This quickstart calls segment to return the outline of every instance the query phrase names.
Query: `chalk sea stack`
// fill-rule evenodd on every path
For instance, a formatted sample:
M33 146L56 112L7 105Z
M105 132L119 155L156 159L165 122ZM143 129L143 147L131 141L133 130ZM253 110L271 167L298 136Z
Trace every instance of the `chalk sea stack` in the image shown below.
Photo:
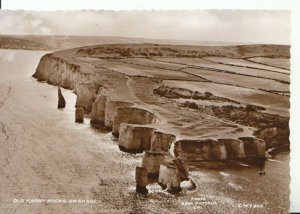
M189 169L186 163L181 159L172 159L174 160L169 160L160 164L159 173L158 184L164 189L168 188L167 189L170 193L174 193L174 194L178 193L182 190L180 184L181 182L185 180L189 180Z
M168 155L168 153L162 152L157 152L145 151L144 156L142 162L142 167L145 167L147 170L148 176L153 177L158 177L160 165L162 163L165 161Z
M141 153L146 150L150 150L151 139L153 131L153 128L139 125L137 125L122 123L120 126L119 131L120 135L119 136L119 146L122 151L125 151L133 153Z
M75 114L75 122L79 123L83 123L84 119L84 111L83 107L76 107Z
M151 151L162 152L168 152L170 148L172 143L176 141L176 136L171 134L166 134L158 131L154 131L154 132L151 139Z
M136 167L136 190L138 193L142 193L144 194L148 193L148 191L146 187L148 183L147 173L147 169L144 167Z
M66 104L65 100L62 94L60 86L58 88L58 108L64 108Z

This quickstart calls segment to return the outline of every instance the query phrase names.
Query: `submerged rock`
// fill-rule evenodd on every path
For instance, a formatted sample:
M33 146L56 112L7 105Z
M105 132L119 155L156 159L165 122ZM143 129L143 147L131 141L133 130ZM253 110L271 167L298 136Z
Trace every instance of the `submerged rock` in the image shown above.
M65 100L62 94L60 86L58 86L58 108L64 108L66 104Z

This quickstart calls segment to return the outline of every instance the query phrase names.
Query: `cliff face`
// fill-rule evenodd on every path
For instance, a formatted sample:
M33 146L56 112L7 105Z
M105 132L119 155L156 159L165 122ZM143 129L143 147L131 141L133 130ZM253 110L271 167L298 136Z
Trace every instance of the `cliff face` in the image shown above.
M75 107L83 107L86 111L90 111L92 110L92 106L98 94L101 87L101 85L97 85L88 83L79 82L76 86L74 90L77 96L76 103Z
M87 81L88 77L80 72L80 66L73 64L72 64L61 58L54 57L52 54L46 54L46 55L42 57L39 64L33 77L37 78L40 81L47 81L47 83L54 85L59 85L62 87L70 89L74 89L75 87L78 83Z
M136 125L133 125L125 123L121 123L119 130L119 145L122 150L129 151L138 152L149 151L151 146L151 140L154 129L154 128Z
M181 140L177 141L175 145L174 152L175 156L184 160L223 160L227 158L227 152L224 144L218 141L210 139L206 139L208 140Z
M118 108L114 118L113 127L112 133L115 135L119 135L119 128L121 123L136 124L144 125L156 123L157 119L153 113L146 110L132 107L128 107L126 108Z
M177 141L175 145L174 152L175 156L185 160L218 160L233 159L247 157L265 157L265 143L263 140L252 137L242 137L238 139L222 139L214 140L210 139L202 140L183 140Z
M163 133L164 132L154 131L152 135L151 142L151 151L164 152L168 152L170 149L172 144L175 143L176 137L175 135Z
M114 119L117 112L117 109L120 108L128 107L133 105L134 104L129 102L123 101L113 101L109 99L106 102L105 119L105 126L109 128L112 128L114 125ZM118 125L119 127L119 124Z
M143 160L142 163L142 167L148 168L147 169L148 174L157 175L159 174L160 164L162 164L167 159L168 155L167 153L161 152L154 152L146 151L144 154Z
M266 146L265 141L261 140L261 139L245 137L242 137L238 139L240 140L244 143L245 153L246 156L264 156L265 154L265 148Z
M187 165L183 160L179 159L172 159L165 162L160 165L158 183L163 187L168 188L172 193L172 189L176 192L181 190L180 183L185 180L189 180L189 170Z
M285 146L289 146L289 134L290 134L288 126L282 126L282 125L278 127L271 127L263 129L261 129L255 132L254 134L256 137L265 141L267 149L276 147Z
M95 101L92 106L91 117L91 123L97 124L104 125L105 121L106 104L107 98L108 97L99 95Z
M245 157L244 143L242 141L235 139L218 139L218 141L219 141L225 145L226 150L228 159L241 158Z

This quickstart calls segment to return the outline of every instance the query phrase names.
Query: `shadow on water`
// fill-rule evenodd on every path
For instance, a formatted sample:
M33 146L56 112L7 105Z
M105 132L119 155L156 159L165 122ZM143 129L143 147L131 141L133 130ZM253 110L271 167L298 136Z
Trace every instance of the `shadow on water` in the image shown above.
M106 134L111 132L111 129L108 128L103 125L99 124L96 124L90 123L90 126L93 131L99 134Z

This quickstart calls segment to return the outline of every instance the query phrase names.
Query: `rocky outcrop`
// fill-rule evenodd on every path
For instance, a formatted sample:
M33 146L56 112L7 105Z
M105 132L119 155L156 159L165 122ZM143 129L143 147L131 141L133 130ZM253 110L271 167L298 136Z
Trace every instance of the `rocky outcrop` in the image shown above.
M161 189L166 189L171 193L177 193L181 191L181 187L180 185L182 181L189 181L189 169L187 165L184 161L180 159L167 157L165 153L146 152L142 163L142 167L136 167L136 172L135 176L136 180L136 192L145 194L149 192L146 187L149 182L149 177L151 182L151 183L156 182L163 188Z
M107 97L105 96L99 95L95 101L92 106L91 116L91 120L90 122L94 124L99 124L104 125L105 123L105 117L106 105Z
M80 66L78 65L73 64L67 61L62 58L56 57L52 54L45 54L41 59L39 64L33 77L37 78L40 81L46 81L50 84L55 85L59 85L62 87L70 89L74 89L76 85L80 82L85 82L89 80L89 76L80 72Z
M64 108L66 104L65 100L62 94L60 86L58 88L58 108Z
M84 119L84 111L83 107L76 107L75 114L75 122L79 123L83 123Z
M216 140L208 139L204 139L206 140L182 140L176 141L174 149L174 152L175 156L184 160L197 160L201 161L216 160L224 160L227 158L227 154L226 149L224 144Z
M259 130L262 130L266 128L275 127L279 127L288 130L289 126L288 118L281 116L277 114L271 114L263 111L264 107L255 105L240 106L226 105L224 106L218 106L204 107L207 108L211 108L213 112L213 115L219 118L228 120L245 126L253 127Z
M120 125L119 132L119 141L118 139L120 150L125 151L133 153L140 153L144 151L145 150L150 150L151 143L151 139L154 129L150 127L140 126L142 125L136 125L123 123Z
M144 154L144 156L142 162L142 167L144 167L147 169L148 175L150 175L157 176L159 172L160 164L164 162L168 156L168 153L162 152L154 152L146 151Z
M159 96L174 99L178 99L180 98L198 100L207 100L221 102L225 102L239 104L237 101L230 99L224 97L216 96L209 92L201 93L198 91L192 91L187 89L181 88L170 87L163 85L153 90L153 93L159 95Z
M228 160L226 159L237 159L247 157L261 157L265 155L265 143L263 140L252 137L242 137L237 139L225 139L213 140L209 139L203 140L180 140L175 143L174 152L175 156L180 158L184 160L197 161Z
M254 156L260 157L258 156L264 157L265 155L265 148L266 146L264 141L263 140L251 137L242 137L238 139L240 140L244 143L245 155L252 157L250 156L256 157Z
M176 139L176 136L171 134L166 134L162 132L158 131L154 131L151 138L151 151L162 152L168 152L170 149L172 143L175 143Z
M158 182L163 189L167 188L168 191L175 193L181 191L180 183L185 180L188 180L189 174L189 170L187 165L183 160L179 159L173 159L173 160L165 162L160 165Z
M145 167L136 167L136 174L135 178L136 182L136 191L139 193L144 193L142 194L148 193L148 191L146 187L148 183L148 179L147 170Z
M174 143L176 138L175 135L170 134L166 134L146 125L139 125L133 124L121 123L119 127L119 138L118 140L120 149L127 152L134 153L140 153L144 151L159 152L164 152L168 153L170 149L172 143Z
M133 105L133 103L122 101L113 101L109 99L108 98L106 102L105 119L105 126L108 128L112 128L114 124L114 119L118 108L128 107ZM131 115L127 115L128 117Z
M158 120L157 119L153 113L143 109L131 107L124 107L122 108L117 108L117 111L114 118L112 134L116 136L120 135L119 134L119 128L121 123L135 124L144 125L152 124L156 122Z
M179 178L179 173L176 166L173 164L167 163L163 163L160 165L159 176L158 182L163 189L167 189L166 188L170 191L174 192L178 192L181 191L180 185L181 181L180 176Z
M92 109L92 105L96 98L101 87L101 85L97 85L89 83L82 83L82 82L77 84L74 90L77 96L76 103L75 107L82 107L87 111L91 111Z
M290 131L289 133L289 128L288 124L278 124L277 126L269 127L262 129L257 130L254 134L256 137L264 140L266 144L266 149L268 149L274 147L288 146L289 144L289 137Z
M227 155L227 159L232 159L241 158L245 157L244 143L242 141L235 139L218 139L218 141L224 144L226 149Z

